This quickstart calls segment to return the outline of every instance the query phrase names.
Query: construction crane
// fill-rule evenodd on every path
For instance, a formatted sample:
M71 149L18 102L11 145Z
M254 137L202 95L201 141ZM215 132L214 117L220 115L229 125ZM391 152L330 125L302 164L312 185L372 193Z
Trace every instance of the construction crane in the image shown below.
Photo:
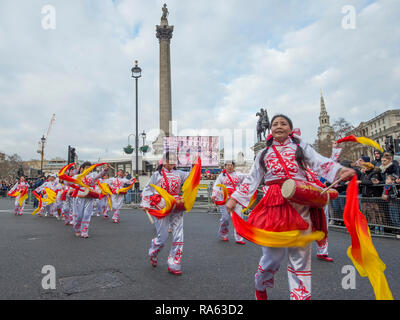
M42 140L38 142L38 147L39 147L37 152L41 155L41 165L40 174L43 174L43 169L44 153L45 145L53 124L55 120L55 114L53 114L50 121L48 129L46 135L43 135L41 139Z

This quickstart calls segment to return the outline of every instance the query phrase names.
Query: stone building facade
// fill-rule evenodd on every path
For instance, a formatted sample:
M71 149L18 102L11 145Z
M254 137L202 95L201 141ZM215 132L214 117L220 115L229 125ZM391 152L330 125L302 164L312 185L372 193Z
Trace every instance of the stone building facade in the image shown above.
M385 144L387 137L391 137L394 144L400 140L400 109L392 109L394 110L389 110L382 113L372 119L365 122L361 122L354 130L348 133L348 135L352 134L356 136L364 136L372 139L378 143L385 150ZM354 144L354 147L352 149L352 160L356 160L362 155L369 155L372 159L374 149L370 147L359 144ZM395 149L395 153L400 152L398 145Z

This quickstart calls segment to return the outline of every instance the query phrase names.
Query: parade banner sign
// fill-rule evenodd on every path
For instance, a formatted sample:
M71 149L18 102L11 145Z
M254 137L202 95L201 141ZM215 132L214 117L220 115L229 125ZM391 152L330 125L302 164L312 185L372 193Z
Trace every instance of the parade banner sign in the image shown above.
M219 167L219 137L215 136L175 136L173 137L164 137L164 152L168 151L171 153L176 154L177 158L177 167L191 167L200 155L202 167Z

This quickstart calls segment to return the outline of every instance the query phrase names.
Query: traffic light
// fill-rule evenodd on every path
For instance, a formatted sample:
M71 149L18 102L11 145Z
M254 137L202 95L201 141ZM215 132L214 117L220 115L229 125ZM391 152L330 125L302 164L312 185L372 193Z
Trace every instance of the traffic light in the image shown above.
M75 148L74 148L70 146L68 146L68 164L75 162L76 154Z

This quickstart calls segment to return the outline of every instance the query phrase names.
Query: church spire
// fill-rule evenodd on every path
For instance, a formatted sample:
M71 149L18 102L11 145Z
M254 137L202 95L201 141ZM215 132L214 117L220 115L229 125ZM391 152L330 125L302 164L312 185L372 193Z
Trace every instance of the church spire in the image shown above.
M320 114L322 115L326 115L327 117L327 111L325 105L324 99L323 97L322 88L320 91L321 96L320 99L320 110L321 108Z
M320 98L320 112L319 119L318 138L319 142L326 141L326 140L331 141L334 137L334 131L331 125L330 124L330 118L327 112L323 95L322 90L319 92L321 93Z

